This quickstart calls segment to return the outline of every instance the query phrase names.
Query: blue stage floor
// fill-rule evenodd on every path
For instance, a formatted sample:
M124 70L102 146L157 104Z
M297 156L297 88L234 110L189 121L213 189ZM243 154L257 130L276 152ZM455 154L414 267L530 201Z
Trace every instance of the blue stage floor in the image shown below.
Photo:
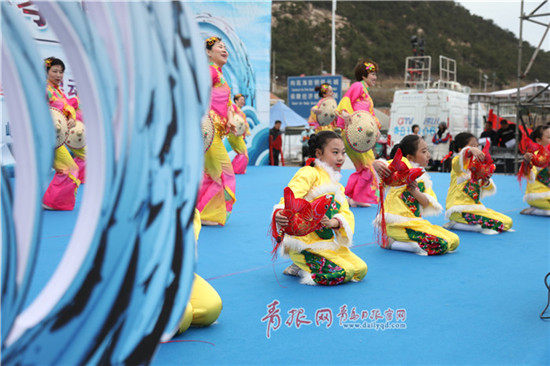
M461 242L456 253L433 257L383 250L375 244L372 224L377 207L353 209L356 225L353 251L368 263L369 271L364 281L331 287L301 285L296 278L282 275L282 270L291 262L285 258L271 263L271 243L268 232L273 205L279 201L283 189L298 168L290 167L249 167L246 175L237 177L237 199L233 213L225 227L202 227L198 246L199 257L196 272L211 283L221 296L224 308L217 322L208 328L192 328L170 342L160 345L153 359L152 365L413 365L546 365L550 364L550 323L540 320L539 315L548 300L543 280L550 267L550 218L527 216L518 214L526 205L522 200L523 192L514 176L496 175L497 195L484 199L484 205L513 217L515 232L489 236L476 233L458 232ZM37 277L45 280L56 266L68 239L75 213L45 212L43 235L48 250L40 253ZM450 176L444 173L431 173L435 191L443 207ZM273 314L274 324L264 321L270 306L280 312ZM440 225L446 221L441 215L429 220ZM344 170L342 182L346 182L352 170ZM32 288L37 292L43 283L35 283Z

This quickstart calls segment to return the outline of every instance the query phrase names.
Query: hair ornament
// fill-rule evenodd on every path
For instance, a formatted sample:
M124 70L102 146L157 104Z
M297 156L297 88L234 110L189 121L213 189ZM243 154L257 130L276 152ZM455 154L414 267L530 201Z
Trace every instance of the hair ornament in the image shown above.
M320 91L324 94L326 94L328 91L328 87L329 89L330 85L331 84L325 83L320 86Z
M52 59L50 58L45 59L44 61L46 68L50 68L51 67Z
M221 41L221 38L216 36L212 36L205 40L207 46L210 47L212 47L216 42Z
M376 68L375 64L368 62L366 62L364 63L365 69L368 73L375 72L376 72Z

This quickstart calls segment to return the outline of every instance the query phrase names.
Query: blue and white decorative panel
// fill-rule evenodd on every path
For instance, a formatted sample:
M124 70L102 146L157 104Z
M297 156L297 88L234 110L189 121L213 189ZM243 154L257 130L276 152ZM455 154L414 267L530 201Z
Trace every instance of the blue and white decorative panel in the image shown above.
M28 307L23 308L32 276L40 229L41 196L46 185L53 158L53 134L45 93L44 56L27 26L28 18L16 4L2 1L2 80L16 161L14 186L2 175L2 364L143 364L149 362L160 340L173 335L186 305L193 277L195 249L192 220L203 160L200 122L209 105L210 81L203 41L194 17L184 2L131 1L125 2L36 2L42 26L54 32L62 48L62 58L71 68L71 77L77 86L87 130L87 181L77 221L65 253L54 274Z

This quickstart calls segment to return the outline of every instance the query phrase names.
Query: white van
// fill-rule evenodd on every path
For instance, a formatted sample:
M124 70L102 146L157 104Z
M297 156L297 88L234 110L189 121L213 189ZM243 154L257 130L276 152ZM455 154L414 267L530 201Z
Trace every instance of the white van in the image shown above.
M431 88L422 90L414 89L397 90L394 94L393 102L391 106L390 123L388 131L388 146L391 147L400 141L403 137L412 133L412 126L416 124L420 127L420 135L422 135L430 148L433 146L432 139L437 130L440 123L445 122L452 136L468 130L469 94L469 88L464 92L459 90L439 89Z

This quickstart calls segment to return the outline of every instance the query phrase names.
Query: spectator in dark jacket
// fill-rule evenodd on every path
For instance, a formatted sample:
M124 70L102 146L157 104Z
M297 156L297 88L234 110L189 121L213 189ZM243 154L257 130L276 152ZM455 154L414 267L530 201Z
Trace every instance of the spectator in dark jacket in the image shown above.
M484 127L484 131L480 134L480 139L484 138L489 139L490 142L492 146L495 146L497 142L497 131L493 130L492 126L492 122L486 121Z
M503 119L500 123L502 127L497 131L496 142L497 146L510 148L514 147L516 143L515 137L517 125L516 124L510 123L506 120ZM519 138L521 141L521 132Z

